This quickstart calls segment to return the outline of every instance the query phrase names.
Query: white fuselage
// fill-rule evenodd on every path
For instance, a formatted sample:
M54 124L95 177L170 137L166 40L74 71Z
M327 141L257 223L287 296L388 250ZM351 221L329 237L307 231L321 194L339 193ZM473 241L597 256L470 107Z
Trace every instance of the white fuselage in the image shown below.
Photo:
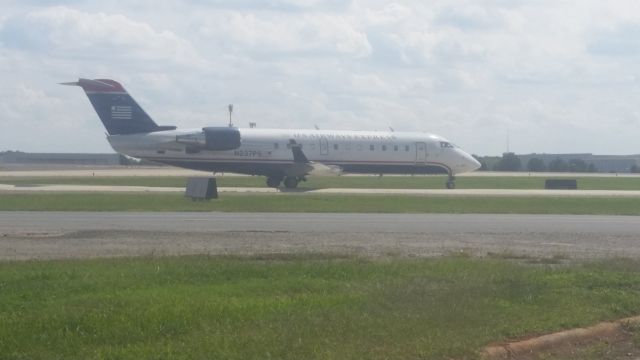
M120 135L109 135L108 139L115 151L134 157L199 170L236 172L257 175L305 176L293 165L294 157L291 148L292 143L298 144L306 157L310 162L326 165L345 172L382 174L387 173L409 174L430 173L446 173L452 176L477 169L480 165L473 157L443 138L432 134L416 132L394 132L360 131L240 128L241 145L237 148L224 151L188 151L188 145L181 141L185 136L199 137L202 133L202 129L160 131L142 134Z
M444 173L449 175L448 188L454 187L453 179L456 174L475 170L481 165L471 156L441 137L431 134L415 132L389 132L283 129L265 129L225 127L207 127L191 130L180 130L173 126L158 126L117 81L110 79L81 79L63 84L82 88L109 134L108 141L117 152L139 158L191 169L215 172L231 172L267 176L267 186L279 187L281 182L288 188L294 188L309 175L322 174L339 174L343 172L379 174L421 174Z

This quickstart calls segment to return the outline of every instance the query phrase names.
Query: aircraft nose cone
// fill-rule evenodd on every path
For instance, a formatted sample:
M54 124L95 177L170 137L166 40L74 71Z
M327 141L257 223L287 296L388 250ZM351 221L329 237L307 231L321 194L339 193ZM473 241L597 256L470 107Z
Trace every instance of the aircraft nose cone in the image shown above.
M469 171L474 171L480 168L482 165L479 161L472 156L469 156L469 159L471 163L471 170Z
M463 151L459 151L460 157L461 157L459 166L458 167L458 171L459 173L466 172L470 172L478 169L481 167L481 163L474 158L474 157Z

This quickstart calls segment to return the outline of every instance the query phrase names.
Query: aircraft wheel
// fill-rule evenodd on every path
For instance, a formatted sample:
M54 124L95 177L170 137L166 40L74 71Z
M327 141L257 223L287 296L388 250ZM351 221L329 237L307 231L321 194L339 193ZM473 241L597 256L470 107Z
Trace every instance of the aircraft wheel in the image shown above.
M277 177L268 177L267 180L267 186L270 187L277 188L279 187L282 180L281 178Z
M296 188L299 182L299 179L296 177L287 177L284 179L284 183L285 187L291 189Z
M447 189L455 189L455 182L450 180L451 181L447 181L446 186Z

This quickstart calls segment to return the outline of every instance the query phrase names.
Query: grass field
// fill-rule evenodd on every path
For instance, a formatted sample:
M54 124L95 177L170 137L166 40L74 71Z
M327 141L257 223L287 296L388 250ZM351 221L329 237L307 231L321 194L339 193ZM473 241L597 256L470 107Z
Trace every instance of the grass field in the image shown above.
M569 214L640 215L640 198L574 198L552 197L468 197L381 195L310 195L300 194L290 195L266 194L226 194L219 199L205 202L194 202L178 194L102 193L0 193L0 210L6 211L195 211L256 212L351 212L374 213L480 213Z
M300 183L300 188L381 188L424 189L443 189L446 180L445 176L386 176L381 177L367 176L343 176L341 177L310 177L308 181ZM0 177L0 183L20 185L53 184L104 185L156 186L165 187L184 187L186 183L186 178L180 177L26 177L22 178L6 177ZM525 173L522 177L501 177L477 176L459 177L456 181L457 188L466 189L543 189L545 178L539 177L527 177ZM588 190L640 190L640 178L624 177L577 177L579 189ZM265 187L265 177L235 176L217 177L218 186L225 187Z
M459 257L436 259L417 259L396 258L377 260L324 255L284 255L249 258L194 257L15 262L0 263L0 359L424 359L475 358L477 351L490 342L590 324L637 314L640 310L640 263L628 260L612 260L602 263L563 265L534 265L499 259L474 259Z

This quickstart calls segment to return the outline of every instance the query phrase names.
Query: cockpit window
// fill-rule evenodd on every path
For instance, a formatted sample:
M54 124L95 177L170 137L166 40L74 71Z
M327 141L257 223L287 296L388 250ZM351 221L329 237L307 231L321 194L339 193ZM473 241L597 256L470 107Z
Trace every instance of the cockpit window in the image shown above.
M440 142L440 147L443 148L454 148L454 145L450 144L452 143L446 142Z

